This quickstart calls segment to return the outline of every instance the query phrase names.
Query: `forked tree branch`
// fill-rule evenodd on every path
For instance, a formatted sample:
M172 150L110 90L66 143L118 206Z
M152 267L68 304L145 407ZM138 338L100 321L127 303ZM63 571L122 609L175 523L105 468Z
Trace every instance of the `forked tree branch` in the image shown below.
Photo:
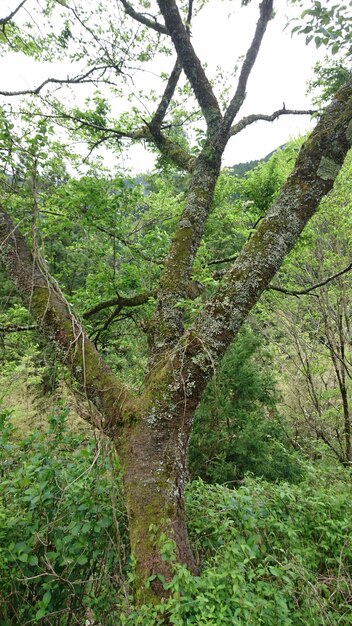
M0 18L0 26L3 26L10 22L11 20L23 6L26 2L28 0L23 0L20 3L10 14L3 18Z
M160 128L175 92L182 70L182 64L179 58L177 57L174 67L168 79L166 87L156 111L153 116L151 122L149 123L149 127L153 136L160 135ZM193 0L189 0L189 3L186 28L189 33L192 16L193 6ZM156 137L156 141L160 142L160 137Z
M84 312L83 319L87 319L100 312L100 311L113 306L116 306L120 308L120 310L125 307L134 307L142 305L148 302L149 298L154 298L156 294L155 290L154 290L148 292L144 292L131 297L126 297L118 295L108 300L103 301L91 308Z
M222 117L219 104L214 94L212 87L198 58L192 45L187 27L183 24L182 19L177 6L175 0L158 0L159 9L163 15L167 29L171 37L184 71L190 83L208 126L214 123L221 121Z
M137 307L147 303L151 299L155 299L157 295L157 290L150 290L150 291L135 295L136 296L126 297L118 295L110 299L101 302L84 312L82 316L83 319L88 319L103 310L115 306L117 310L114 314L114 318L124 307L128 308ZM190 281L187 288L187 299L194 300L201 293L196 293L195 286L196 281Z

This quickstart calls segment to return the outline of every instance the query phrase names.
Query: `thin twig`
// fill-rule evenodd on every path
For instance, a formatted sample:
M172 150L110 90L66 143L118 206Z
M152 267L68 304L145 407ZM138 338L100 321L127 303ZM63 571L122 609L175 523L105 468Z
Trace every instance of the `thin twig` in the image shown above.
M312 286L302 290L289 290L279 286L271 285L266 289L270 290L274 290L285 294L294 296L298 297L301 295L306 295L310 293L310 292L327 284L339 277L352 270L352 261L349 265L340 271L320 282L315 284ZM315 293L311 295L316 295Z

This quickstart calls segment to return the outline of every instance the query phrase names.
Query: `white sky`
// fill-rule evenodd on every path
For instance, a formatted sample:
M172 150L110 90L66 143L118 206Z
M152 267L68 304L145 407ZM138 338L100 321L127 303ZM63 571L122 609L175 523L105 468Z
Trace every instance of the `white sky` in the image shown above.
M255 65L252 71L248 84L246 100L240 113L240 117L253 113L262 113L269 114L282 107L283 101L288 109L312 109L311 99L306 95L307 83L313 76L313 67L322 54L318 52L313 44L306 46L304 36L290 36L291 27L285 28L288 15L293 16L292 8L288 6L286 0L275 0L277 15L269 24ZM235 15L225 20L217 27L216 44L211 47L209 58L209 46L219 10L225 8L224 15L229 15L232 6L238 7L239 1L227 1L215 0L200 14L197 26L197 50L201 58L207 55L209 65L225 65L229 68L238 55L244 54L252 38L258 12L258 2L253 3L240 11L241 21L237 20ZM272 123L264 122L257 122L231 140L224 157L224 166L262 157L291 138L303 134L314 125L308 116L285 116Z
M322 53L318 53L313 45L306 46L303 36L290 37L290 27L284 30L287 14L292 15L292 9L287 6L286 0L276 0L277 17L270 22L255 66L249 80L246 101L240 113L240 117L253 113L270 113L282 107L283 101L289 109L301 109L312 108L310 98L305 95L307 81L313 77L312 68ZM253 0L248 7L239 10L240 0L211 0L194 20L192 30L195 49L202 62L206 62L210 77L216 76L218 65L226 71L231 71L239 56L244 54L252 38L258 14L258 1ZM308 116L285 116L273 123L257 122L237 136L231 139L225 154L223 164L229 165L262 157L291 138L305 133L312 125ZM26 57L12 54L0 59L2 89L16 90L35 86L49 75L59 77L69 74L71 68L64 65L59 66L39 65ZM133 171L140 172L152 167L153 158L140 147L134 147L131 152L129 164ZM0 0L0 17L7 14L10 9L17 5L17 0Z

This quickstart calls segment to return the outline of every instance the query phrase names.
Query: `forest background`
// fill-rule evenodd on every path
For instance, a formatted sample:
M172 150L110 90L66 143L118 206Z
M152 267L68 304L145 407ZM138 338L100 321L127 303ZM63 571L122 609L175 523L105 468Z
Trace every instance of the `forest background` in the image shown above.
M3 261L1 287L1 388L0 617L3 625L22 624L225 624L350 624L351 606L351 353L351 156L347 154L330 194L323 199L316 213L227 350L196 407L187 465L189 483L185 497L193 561L183 556L169 519L148 518L147 510L139 511L148 527L132 530L133 503L126 503L126 451L118 449L87 381L84 358L77 364L78 345L94 346L110 368L138 396L156 367L158 350L150 352L151 329L156 313L157 290L184 208L195 163L209 138L198 113L208 88L194 99L187 83L172 94L175 101L158 130L134 107L112 120L105 88L119 95L117 80L130 80L111 53L124 49L128 62L153 62L155 41L144 31L127 31L132 5L121 1L120 26L108 23L110 49L103 29L97 39L96 14L64 2L51 2L37 14L50 20L55 9L73 14L73 22L63 20L57 32L33 33L33 23L20 20L23 1L11 16L1 16L3 50L16 49L39 59L71 54L76 61L90 51L91 67L77 77L52 81L14 104L5 93L1 113L1 205L31 245L31 286L29 299L9 268L7 244L14 231L2 232ZM173 305L187 332L224 282L244 246L251 245L294 167L304 139L296 139L275 152L265 162L223 169L217 178L210 211L190 275ZM314 115L319 121L322 110L339 89L349 89L351 32L348 6L311 2L294 28L332 54L316 67ZM72 310L84 324L88 340L80 344L80 333L70 339L68 348L46 319L52 303L37 313L33 302L38 270L45 278L45 288L66 297L69 324ZM143 141L158 153L154 171L134 176L105 167L98 148L122 150L124 140ZM67 88L89 80L95 91L83 107L69 107L67 98L55 90L62 81ZM142 563L137 549L142 537L152 554L159 557L155 570ZM164 430L154 398L146 419L149 429ZM150 32L150 7L141 5L136 21ZM201 10L191 2L184 7L185 27L189 37L190 9ZM73 152L72 141L88 145L82 164L82 151ZM97 64L96 49L109 58L110 66ZM170 52L157 31L158 52ZM79 20L82 38L78 40L72 30ZM21 257L21 239L15 239L16 255ZM264 11L272 3L262 2L258 30ZM274 117L290 114L285 104ZM225 88L219 96L225 104L229 97ZM148 94L160 114L156 94ZM95 426L94 432L81 421L81 417ZM238 124L254 123L245 116ZM166 327L167 345L173 337Z

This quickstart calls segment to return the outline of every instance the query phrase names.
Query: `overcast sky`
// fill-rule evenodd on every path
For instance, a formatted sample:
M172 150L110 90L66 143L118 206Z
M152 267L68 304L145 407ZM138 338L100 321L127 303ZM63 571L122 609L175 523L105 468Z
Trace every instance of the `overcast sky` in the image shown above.
M305 95L307 83L313 76L312 69L317 59L321 57L313 45L306 46L303 36L290 36L291 27L285 28L288 16L292 17L292 10L287 4L286 0L276 0L277 14L276 18L270 22L255 66L248 83L247 98L240 115L246 115L250 113L270 113L282 107L283 101L289 109L302 109L311 108L310 98ZM240 0L210 0L193 22L193 42L197 53L201 60L207 63L209 76L216 77L218 65L226 71L232 70L239 56L244 54L252 38L258 14L258 1L253 0L248 7L239 10ZM313 126L308 116L286 116L272 123L258 122L231 140L224 156L224 165L261 158L290 139L304 133ZM53 67L35 64L31 59L17 55L9 55L1 59L2 89L18 89L35 86L49 75L67 75L70 71L70 67ZM130 162L134 171L143 171L152 166L152 160L141 148L135 147ZM8 0L0 0L0 16L5 15L15 3Z

